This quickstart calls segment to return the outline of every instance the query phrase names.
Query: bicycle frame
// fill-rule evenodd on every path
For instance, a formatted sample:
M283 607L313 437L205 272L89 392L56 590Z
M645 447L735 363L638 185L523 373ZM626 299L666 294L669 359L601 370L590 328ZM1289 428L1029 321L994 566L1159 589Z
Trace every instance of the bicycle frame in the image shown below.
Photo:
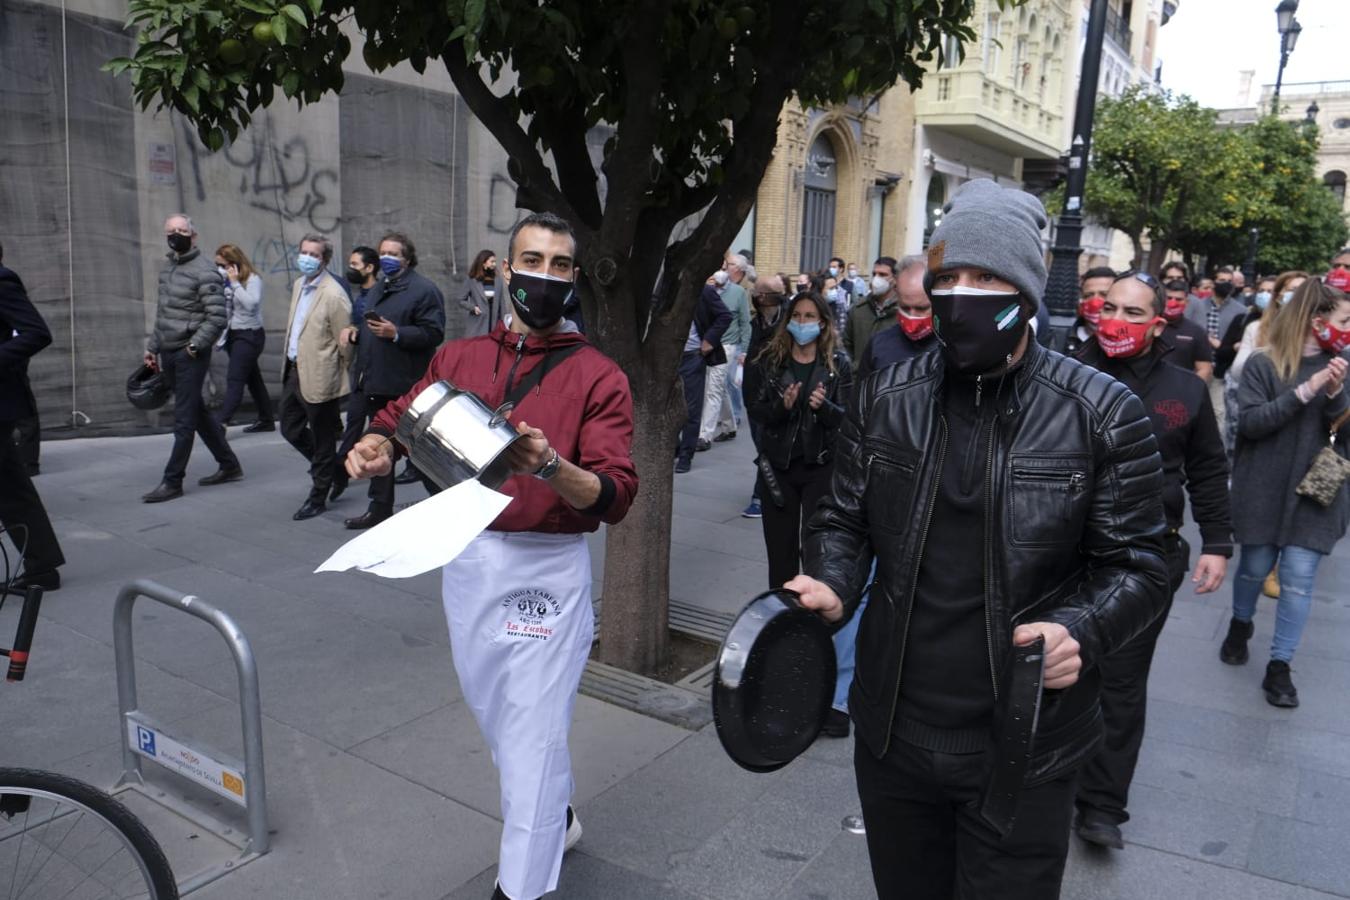
M26 673L26 669L43 593L42 587L29 586L25 593L13 646L9 648L0 648L0 656L6 656L10 660L6 680L10 682L22 681ZM17 595L17 591L5 587L2 592Z

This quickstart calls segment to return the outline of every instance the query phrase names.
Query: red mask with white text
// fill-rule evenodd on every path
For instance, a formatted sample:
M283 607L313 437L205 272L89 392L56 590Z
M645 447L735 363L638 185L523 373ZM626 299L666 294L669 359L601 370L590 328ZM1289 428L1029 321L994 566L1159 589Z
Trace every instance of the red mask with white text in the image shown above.
M1205 289L1195 291L1195 296L1200 299L1210 299L1213 297L1214 293L1212 289Z
M1125 358L1141 355L1152 343L1149 332L1161 319L1156 317L1148 321L1135 323L1120 319L1105 319L1099 324L1096 337L1099 345L1109 358Z
M1105 298L1096 296L1080 300L1078 306L1078 313L1079 317L1090 324L1095 328L1099 325Z
M1187 300L1183 298L1181 299L1169 299L1165 301L1164 318L1169 322L1176 322L1181 320L1185 313L1187 306Z
M1338 329L1326 322L1319 331L1314 326L1314 335L1319 345L1325 350L1334 354L1339 354L1350 346L1350 331Z
M913 316L897 311L897 322L908 339L914 342L921 341L933 333L933 317L931 313L921 316Z
M1342 269L1333 269L1326 274L1324 282L1328 285L1344 292L1350 292L1350 270Z

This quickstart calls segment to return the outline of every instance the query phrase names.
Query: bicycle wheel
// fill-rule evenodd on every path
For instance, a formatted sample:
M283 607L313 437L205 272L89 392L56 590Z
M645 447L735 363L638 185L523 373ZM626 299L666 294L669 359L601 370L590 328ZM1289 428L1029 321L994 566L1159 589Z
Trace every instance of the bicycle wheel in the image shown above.
M103 900L129 898L141 900L177 900L178 894L173 872L155 838L123 804L90 785L53 772L0 767L0 900Z

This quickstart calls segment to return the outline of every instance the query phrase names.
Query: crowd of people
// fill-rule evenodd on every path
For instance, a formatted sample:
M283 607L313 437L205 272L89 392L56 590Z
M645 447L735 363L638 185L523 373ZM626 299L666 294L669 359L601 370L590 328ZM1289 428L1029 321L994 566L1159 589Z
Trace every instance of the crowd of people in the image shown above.
M1057 897L1070 837L1118 849L1146 721L1148 671L1174 595L1188 577L1198 594L1220 590L1236 547L1230 624L1217 653L1224 664L1245 665L1260 591L1279 597L1262 691L1274 707L1298 706L1290 665L1310 616L1316 570L1350 523L1350 491L1320 461L1350 419L1345 383L1350 335L1350 248L1336 255L1324 275L1291 270L1246 282L1230 265L1196 276L1174 261L1157 273L1093 267L1083 273L1076 321L1056 352L1045 309L1044 208L1034 196L977 179L953 195L924 255L877 258L869 273L836 257L820 272L756 274L750 252L730 253L702 287L678 369L688 409L674 446L675 473L690 472L696 455L748 432L756 453L747 517L761 519L770 589L786 586L834 627L840 673L826 736L856 735L855 766L875 884L880 897ZM578 839L566 731L592 634L589 561L582 534L623 518L638 488L631 457L632 400L624 373L588 343L576 321L574 241L568 224L548 214L526 217L512 233L504 266L486 249L476 257L457 307L465 337L447 344L444 295L418 271L414 242L398 231L350 251L344 280L332 274L333 244L320 234L300 241L286 322L280 402L274 405L257 363L265 343L262 281L238 246L224 243L209 262L186 215L167 219L156 319L143 362L173 381L174 448L150 503L179 498L188 457L199 434L219 467L201 486L239 481L244 469L224 434L247 389L258 412L248 431L279 430L309 463L310 489L294 519L316 517L356 479L370 479L368 510L345 525L366 529L393 514L397 419L419 390L445 378L494 405L515 401L510 507L443 574L443 596L460 685L499 766L504 823L496 897L537 897L555 887L561 856ZM20 368L51 339L15 274L0 266L0 479L0 522L26 532L24 583L59 588L60 549L10 432L34 407ZM1043 658L1039 712L1020 719L1030 751L1002 777L990 764L1020 655ZM211 416L201 386L214 347L231 357L224 404ZM1187 504L1201 536L1198 555L1181 534Z

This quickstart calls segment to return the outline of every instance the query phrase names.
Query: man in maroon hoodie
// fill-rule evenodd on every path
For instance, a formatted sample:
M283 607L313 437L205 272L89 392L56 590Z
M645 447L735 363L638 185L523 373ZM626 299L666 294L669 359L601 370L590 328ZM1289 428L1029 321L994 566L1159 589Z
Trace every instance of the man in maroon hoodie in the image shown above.
M503 513L443 571L443 597L459 684L490 748L499 771L504 824L495 897L535 898L556 888L562 854L580 838L581 827L568 803L573 787L567 741L573 704L592 640L591 569L584 534L623 519L637 491L638 478L631 456L632 400L627 378L616 364L590 345L562 313L574 290L575 242L569 225L552 214L534 214L519 222L511 236L505 281L513 312L488 335L449 342L437 352L426 375L404 396L385 407L347 457L347 470L354 479L385 474L399 449L392 441L399 418L416 395L437 380L447 380L496 408L524 382L530 386L511 412L518 431L526 437L509 450L514 474L499 490L513 498Z

